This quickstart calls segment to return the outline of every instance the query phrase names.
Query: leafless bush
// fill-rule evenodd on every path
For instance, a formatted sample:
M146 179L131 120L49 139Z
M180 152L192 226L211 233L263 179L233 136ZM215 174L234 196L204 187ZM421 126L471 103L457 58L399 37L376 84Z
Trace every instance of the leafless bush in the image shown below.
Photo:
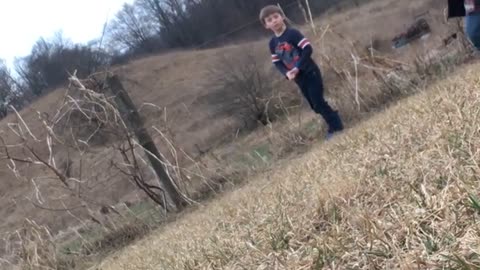
M236 114L243 120L247 127L251 127L252 123L266 125L277 118L284 113L282 106L286 104L287 106L298 100L295 96L282 94L278 82L278 77L270 64L268 69L264 64L270 62L265 59L265 55L255 50L247 52L243 51L236 54L222 57L218 64L212 68L212 77L209 86L217 90L214 95L223 96L223 99L231 99L232 111Z
M93 80L89 80L89 87L96 90L96 97L92 92L84 91L79 91L71 86L67 91L62 105L52 119L48 119L54 133L61 137L65 143L71 146L78 145L90 147L111 145L114 142L125 139L125 134L122 130L119 114L111 108L105 107L110 105L113 101L113 96L106 93L105 86ZM98 102L104 98L104 104Z
M269 115L267 109L268 104L273 95L273 89L268 77L260 66L260 62L255 57L252 53L238 57L224 57L222 64L218 66L218 76L216 80L220 87L233 93L234 102L241 105L244 109L243 113L243 117L247 119L260 122L265 125L269 120Z

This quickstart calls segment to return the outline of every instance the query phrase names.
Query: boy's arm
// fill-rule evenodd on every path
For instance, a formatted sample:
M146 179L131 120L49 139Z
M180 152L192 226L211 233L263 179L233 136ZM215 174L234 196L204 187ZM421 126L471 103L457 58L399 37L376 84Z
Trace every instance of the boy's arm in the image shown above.
M300 49L301 53L300 58L297 62L295 67L302 71L305 67L305 63L307 62L308 58L310 58L313 52L313 49L311 45L309 40L305 37L303 35L300 31L292 29L292 43L297 45L296 46Z
M281 73L286 77L288 76L286 75L289 70L288 69L280 58L276 53L274 49L274 47L271 42L270 45L270 49L272 60L272 62Z

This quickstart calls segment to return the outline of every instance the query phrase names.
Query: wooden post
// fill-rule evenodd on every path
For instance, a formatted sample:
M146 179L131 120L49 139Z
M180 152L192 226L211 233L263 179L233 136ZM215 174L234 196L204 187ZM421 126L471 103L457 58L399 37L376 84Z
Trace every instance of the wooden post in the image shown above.
M307 5L307 9L309 14L311 26L313 30L314 34L314 35L318 35L317 34L315 26L313 19L309 2L309 0L305 0Z
M155 172L160 183L165 190L169 198L178 210L181 210L185 201L182 194L180 193L175 184L167 172L164 166L164 162L153 140L144 125L144 123L133 102L124 88L117 75L107 77L107 82L111 90L115 96L115 100L125 122L134 133L139 141L140 144L143 148Z

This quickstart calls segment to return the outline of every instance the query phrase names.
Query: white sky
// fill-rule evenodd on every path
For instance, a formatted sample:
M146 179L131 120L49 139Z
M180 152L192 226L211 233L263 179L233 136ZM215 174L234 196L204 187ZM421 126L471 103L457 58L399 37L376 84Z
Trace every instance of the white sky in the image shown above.
M132 3L134 0L0 0L0 58L6 60L10 67L13 67L13 61L15 57L21 57L29 54L33 45L40 37L49 38L53 37L54 33L59 30L63 30L63 36L76 43L85 43L101 36L104 24L107 19L111 19L124 3Z

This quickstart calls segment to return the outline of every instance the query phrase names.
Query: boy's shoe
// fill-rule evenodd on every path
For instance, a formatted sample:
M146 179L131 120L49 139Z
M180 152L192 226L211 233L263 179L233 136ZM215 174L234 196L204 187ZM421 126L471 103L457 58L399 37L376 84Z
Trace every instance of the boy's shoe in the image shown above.
M329 141L334 135L334 133L332 132L328 132L326 136L326 141Z
M342 127L341 129L332 131L328 131L326 137L326 139L327 141L331 139L335 134L340 132L344 130L343 129Z

